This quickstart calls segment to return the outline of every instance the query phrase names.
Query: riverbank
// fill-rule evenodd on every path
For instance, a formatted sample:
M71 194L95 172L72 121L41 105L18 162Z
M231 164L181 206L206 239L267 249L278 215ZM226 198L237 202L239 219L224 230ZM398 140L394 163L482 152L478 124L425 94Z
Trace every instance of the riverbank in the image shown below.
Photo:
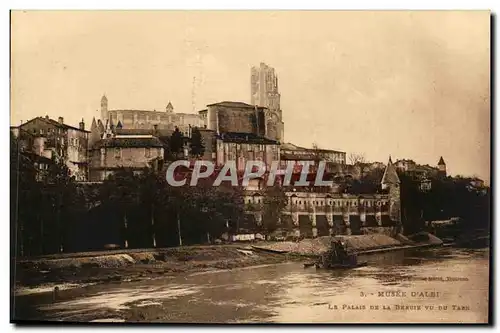
M61 289L84 285L125 281L134 281L184 273L191 273L215 270L239 268L267 264L272 264L304 260L299 256L288 254L258 253L244 246L238 247L230 245L216 245L212 246L194 246L153 250L149 250L138 252L91 256L87 255L81 257L73 256L66 258L57 259L53 256L31 260L24 260L18 263L16 269L16 282L15 295L22 295L53 290L57 285Z
M376 234L354 235L344 235L336 236L335 238L343 241L346 245L348 249L356 253L361 254L399 250L413 248L433 246L438 246L443 244L442 240L429 233L421 233L409 238L399 234L394 237L378 233ZM253 246L254 249L272 253L284 253L310 257L315 257L320 255L329 249L331 242L331 237L325 236L312 239L305 239L299 242L277 242Z
M229 245L194 246L161 249L127 250L108 252L54 255L22 260L16 266L16 278L15 295L23 295L51 291L57 286L59 290L94 284L142 280L183 273L190 273L239 268L296 261L302 261L307 257L316 257L328 249L331 241L331 237L320 237L315 239L305 239L299 242L262 242L253 244ZM345 236L338 236L346 242L348 247L359 254L401 250L410 248L441 245L442 241L431 235L425 241L416 242L400 235L394 238L380 234Z

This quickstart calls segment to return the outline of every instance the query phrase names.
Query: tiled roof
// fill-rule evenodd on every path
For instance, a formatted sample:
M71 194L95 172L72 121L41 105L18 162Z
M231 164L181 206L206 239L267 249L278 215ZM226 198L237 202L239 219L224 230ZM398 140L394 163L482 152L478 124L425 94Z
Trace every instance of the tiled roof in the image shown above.
M438 164L439 165L445 165L445 163L443 157L441 156L439 161Z
M252 143L269 144L273 144L277 145L278 143L277 141L268 139L264 137L256 135L252 133L232 132L225 132L218 135L218 138L225 142L244 143Z
M300 147L295 145L291 143L284 143L280 145L281 150L295 150L295 151L299 150L301 151L306 150L306 148Z
M220 106L231 107L246 108L250 108L255 109L255 105L248 104L243 102L224 101L216 103L206 105L209 106ZM265 107L258 106L257 108L261 109Z
M22 152L22 154L30 158L33 162L49 164L53 164L54 162L53 160L44 156L42 156L32 152Z
M283 153L283 151L280 151L280 159L283 160L310 160L315 158L315 155L311 153L306 154L302 155L293 154L289 153Z
M168 129L159 129L155 130L151 128L147 129L143 129L123 128L116 128L115 130L115 134L118 135L144 135L165 136L170 136L173 132L172 130Z
M78 130L79 131L90 133L90 131L79 129L81 128L74 127L70 125L64 124L62 124L55 120L48 118L39 116L32 119L21 125L22 126L36 119L42 120L43 121L54 126L61 128Z
M92 148L93 149L120 147L139 148L159 148L164 146L162 142L156 137L149 138L113 138L103 139L97 142Z
M281 144L280 148L281 150L300 151L310 152L312 153L316 151L325 153L329 153L333 152L338 153L343 153L345 152L334 150L317 148L319 149L301 147L293 144L291 143L283 143L285 144Z

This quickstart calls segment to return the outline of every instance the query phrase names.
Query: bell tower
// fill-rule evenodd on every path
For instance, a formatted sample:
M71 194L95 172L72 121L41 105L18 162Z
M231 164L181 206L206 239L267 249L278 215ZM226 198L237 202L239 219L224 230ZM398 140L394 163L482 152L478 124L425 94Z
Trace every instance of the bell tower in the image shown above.
M269 111L266 120L267 137L274 140L283 141L284 131L284 124L282 118L282 111L280 105L280 100L281 96L279 92L278 83L278 77L274 68L264 63L260 63L260 65L252 67L250 75L251 93L250 104L257 106L266 107Z
M101 121L104 123L108 118L108 100L105 94L104 94L101 99Z

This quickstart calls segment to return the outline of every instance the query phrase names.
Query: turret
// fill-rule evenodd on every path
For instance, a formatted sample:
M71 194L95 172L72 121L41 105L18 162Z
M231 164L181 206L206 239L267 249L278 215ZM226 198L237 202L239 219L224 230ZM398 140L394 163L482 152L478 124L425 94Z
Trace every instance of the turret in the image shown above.
M94 117L91 125L89 137L89 147L92 147L96 142L100 140L101 136L101 133L99 132L99 128L96 122L96 121L95 117Z
M439 172L440 174L445 176L447 175L446 164L444 161L443 157L441 156L439 160L438 165Z
M388 190L389 204L389 216L392 223L395 228L394 231L395 234L402 233L401 211L400 190L400 180L397 173L392 161L391 157L389 157L388 163L383 175L381 182L382 189Z
M97 127L99 135L102 136L103 132L104 134L105 128L100 118L97 122Z
M391 186L398 186L399 188L400 181L395 168L392 161L391 157L389 155L389 160L386 168L385 169L381 182L382 189L387 189Z
M169 101L168 105L166 107L166 112L168 113L172 113L174 108L173 107L172 103Z

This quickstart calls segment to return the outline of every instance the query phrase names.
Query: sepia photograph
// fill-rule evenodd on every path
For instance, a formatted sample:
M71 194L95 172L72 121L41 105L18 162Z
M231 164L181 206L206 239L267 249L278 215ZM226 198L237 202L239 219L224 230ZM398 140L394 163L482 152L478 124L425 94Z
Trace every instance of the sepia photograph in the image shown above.
M213 324L492 324L491 222L492 14L489 10L362 10L10 10L10 258L10 322L16 324L72 323Z

